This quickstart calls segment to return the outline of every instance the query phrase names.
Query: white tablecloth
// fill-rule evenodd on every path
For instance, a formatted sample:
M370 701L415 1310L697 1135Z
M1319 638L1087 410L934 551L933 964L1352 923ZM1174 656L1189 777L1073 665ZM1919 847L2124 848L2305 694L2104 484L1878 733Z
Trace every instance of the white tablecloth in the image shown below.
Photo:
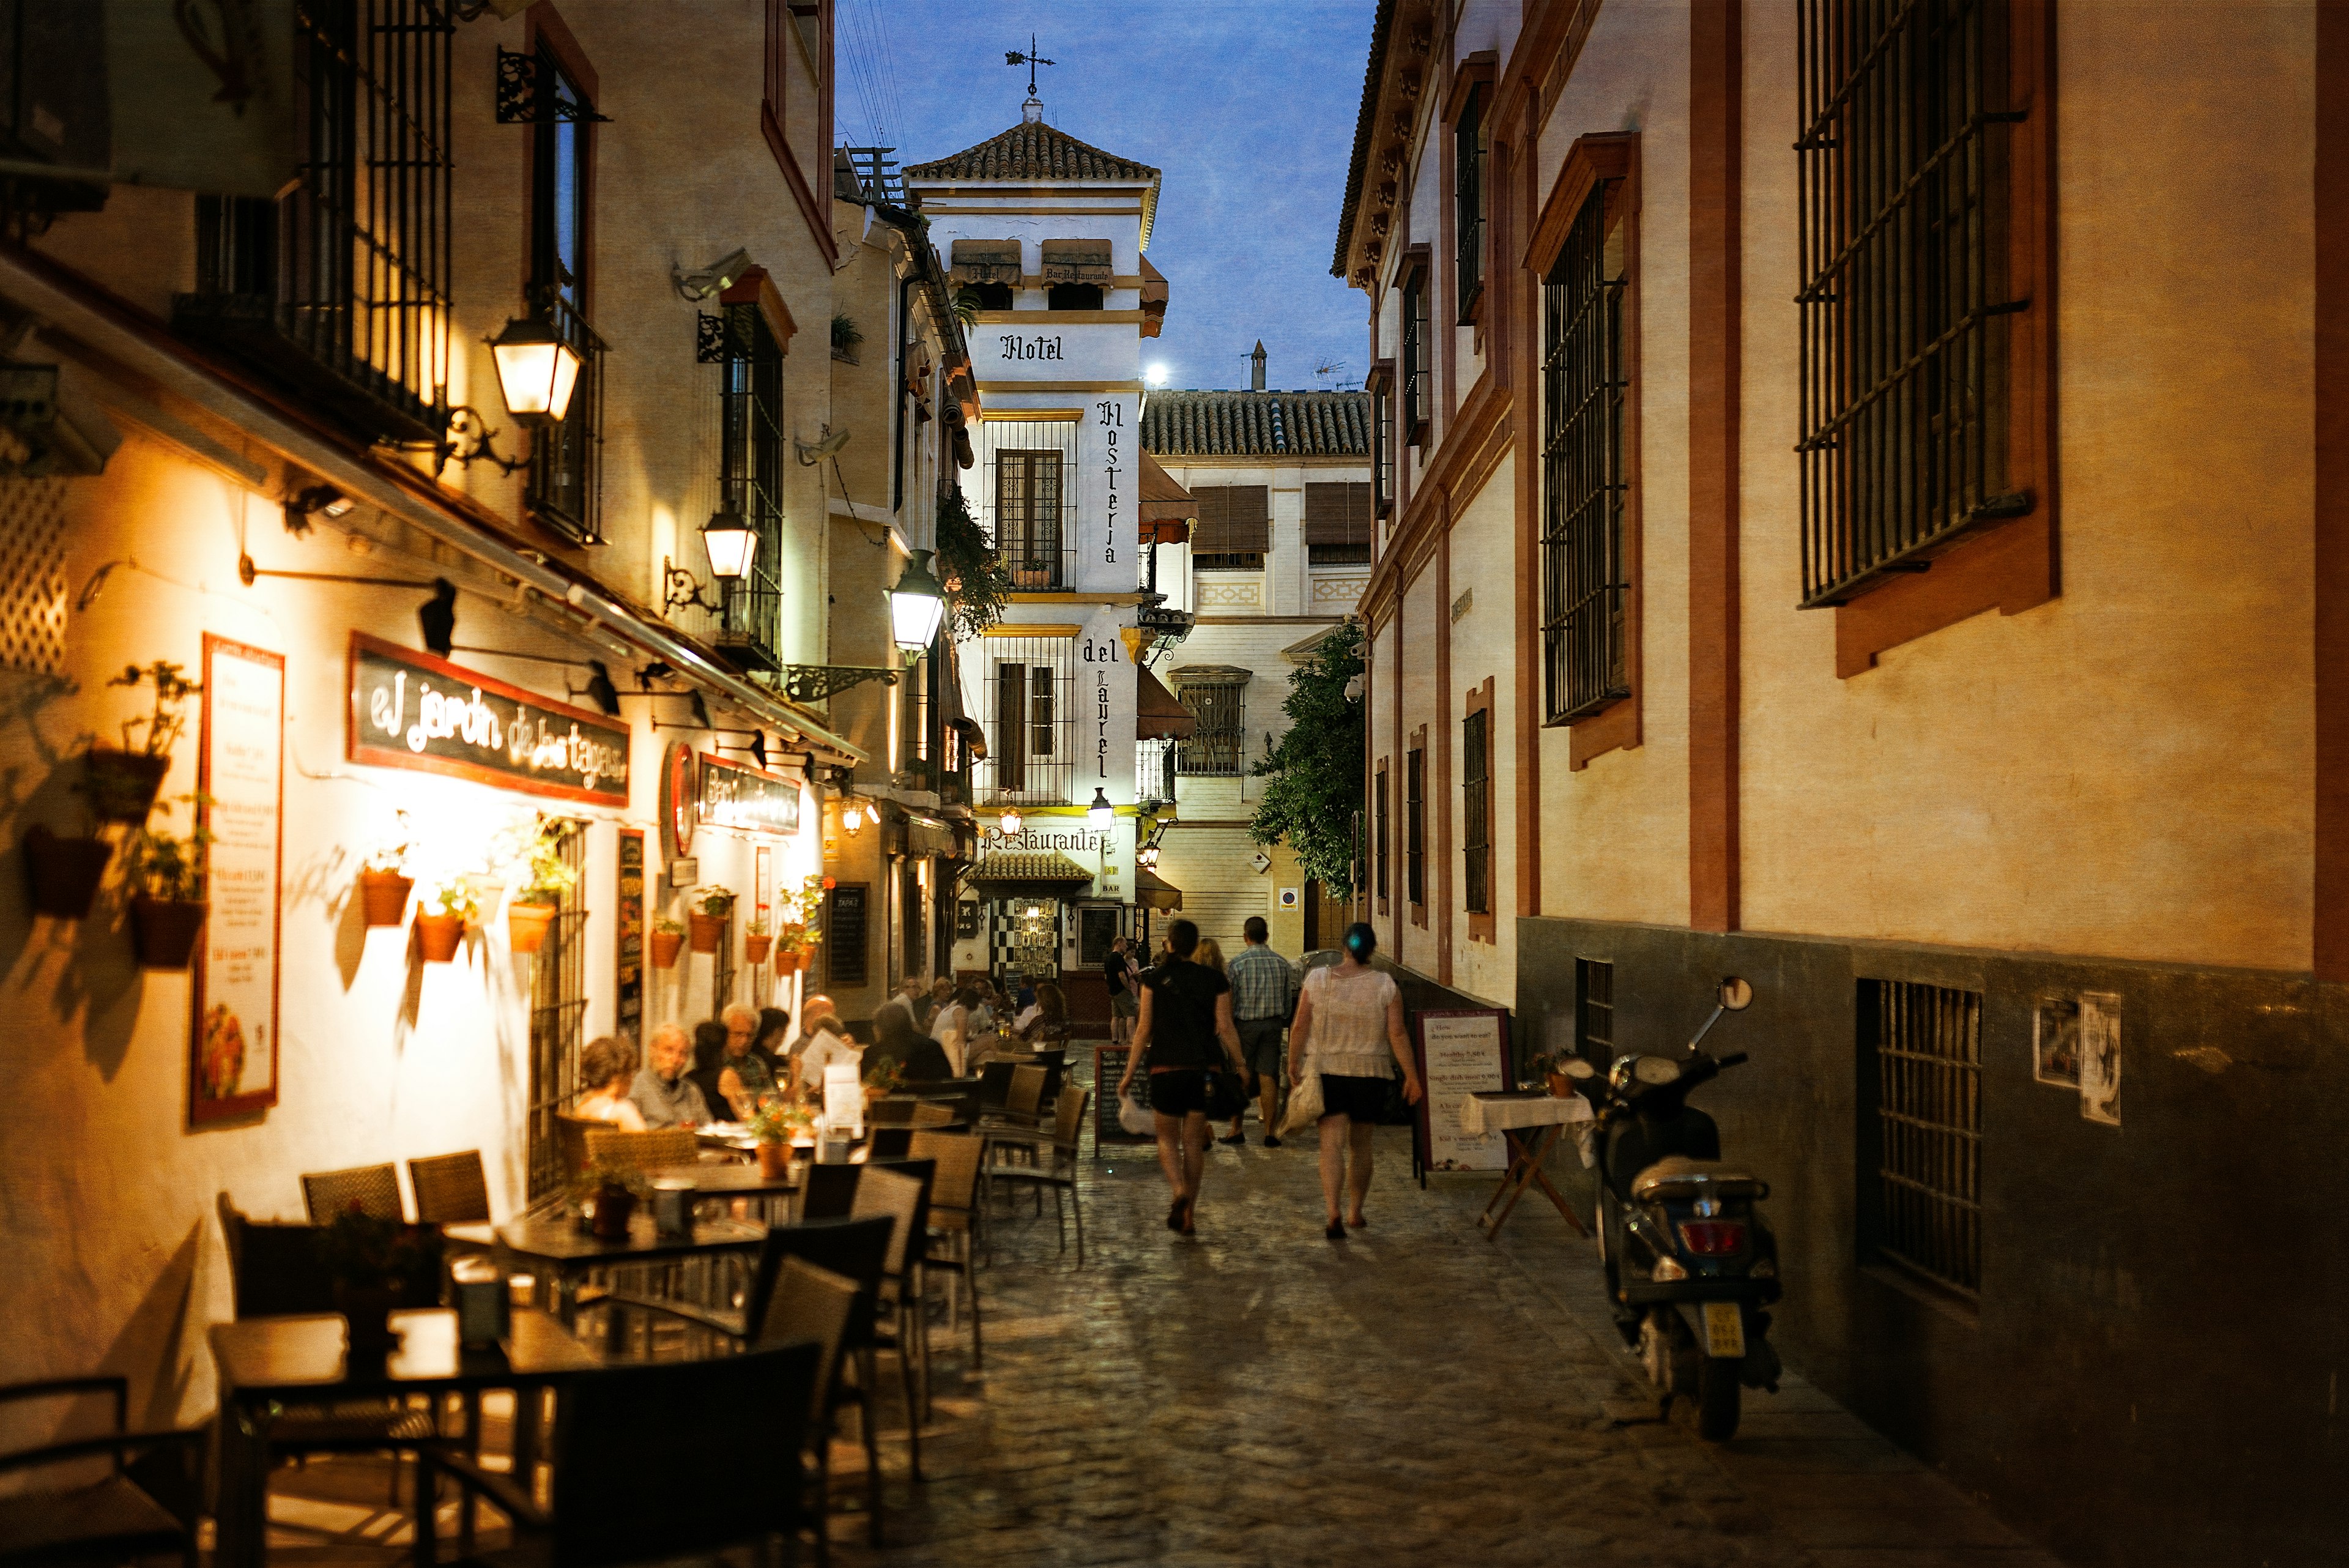
M1463 1098L1459 1116L1464 1129L1473 1134L1563 1125L1572 1131L1584 1166L1594 1163L1589 1138L1595 1117L1588 1102L1579 1095L1566 1096L1474 1094Z

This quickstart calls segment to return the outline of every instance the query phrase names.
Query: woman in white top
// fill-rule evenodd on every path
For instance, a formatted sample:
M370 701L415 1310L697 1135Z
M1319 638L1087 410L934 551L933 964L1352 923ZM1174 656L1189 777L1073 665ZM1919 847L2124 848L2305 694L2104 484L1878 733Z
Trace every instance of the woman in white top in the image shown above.
M965 986L954 992L934 1018L931 1033L944 1049L957 1077L965 1073L974 1012L978 1002L978 993L974 987Z
M626 1131L639 1132L647 1130L642 1114L628 1095L637 1064L632 1048L613 1037L602 1037L589 1044L581 1054L582 1080L588 1085L573 1108L574 1116L610 1123Z
M1407 1041L1400 992L1391 977L1369 967L1377 941L1371 925L1358 921L1347 929L1341 962L1308 972L1290 1031L1290 1079L1300 1082L1309 1049L1313 1068L1320 1074L1324 1109L1319 1124L1320 1172L1327 1212L1326 1238L1344 1241L1347 1228L1365 1225L1362 1206L1371 1175L1373 1127L1385 1106L1391 1061L1402 1069L1405 1101L1415 1106L1423 1096ZM1341 1222L1340 1190L1351 1199Z

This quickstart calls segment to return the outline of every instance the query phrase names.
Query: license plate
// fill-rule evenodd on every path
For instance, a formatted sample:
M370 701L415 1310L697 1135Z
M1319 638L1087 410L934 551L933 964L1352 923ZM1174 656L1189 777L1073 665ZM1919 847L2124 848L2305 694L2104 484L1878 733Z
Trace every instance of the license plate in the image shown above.
M1702 1318L1706 1343L1705 1354L1711 1357L1743 1357L1745 1353L1741 1306L1735 1302L1709 1302L1704 1303Z

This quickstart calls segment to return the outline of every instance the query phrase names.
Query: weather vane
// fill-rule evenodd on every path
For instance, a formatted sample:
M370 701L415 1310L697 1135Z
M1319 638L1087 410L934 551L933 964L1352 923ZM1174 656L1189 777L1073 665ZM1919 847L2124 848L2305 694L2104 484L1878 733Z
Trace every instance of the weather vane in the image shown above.
M1040 66L1052 66L1057 62L1040 57L1036 51L1036 36L1031 33L1030 50L1025 53L1015 50L1006 52L1006 65L1016 67L1025 65L1030 68L1029 97L1032 99L1039 97L1035 68Z

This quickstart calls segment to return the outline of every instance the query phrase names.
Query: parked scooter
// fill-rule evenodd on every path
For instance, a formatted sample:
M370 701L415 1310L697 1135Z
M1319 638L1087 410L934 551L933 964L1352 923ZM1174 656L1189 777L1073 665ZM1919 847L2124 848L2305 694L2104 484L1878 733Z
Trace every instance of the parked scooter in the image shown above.
M1627 1343L1639 1348L1651 1380L1664 1395L1689 1394L1698 1404L1698 1431L1705 1440L1726 1441L1738 1426L1742 1386L1775 1389L1782 1366L1768 1340L1769 1305L1780 1297L1775 1240L1754 1207L1769 1187L1741 1166L1721 1163L1717 1127L1711 1116L1686 1105L1689 1095L1724 1068L1745 1063L1744 1053L1713 1058L1700 1048L1715 1023L1753 1002L1751 985L1734 978L1722 981L1716 1007L1682 1057L1624 1055L1603 1080L1584 1062L1567 1067L1599 1113L1593 1138L1600 1188L1598 1233L1611 1305Z

